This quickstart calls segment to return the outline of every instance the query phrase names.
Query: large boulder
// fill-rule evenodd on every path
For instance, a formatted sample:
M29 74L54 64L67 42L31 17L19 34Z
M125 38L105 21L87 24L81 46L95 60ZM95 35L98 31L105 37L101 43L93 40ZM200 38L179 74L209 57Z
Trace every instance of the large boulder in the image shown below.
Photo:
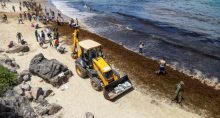
M44 57L42 53L41 53L33 57L30 63L29 70L33 75L36 75L42 78L47 82L53 85L54 86L59 86L61 85L66 81L64 80L69 78L66 78L72 76L72 72L65 66L56 60L54 59L49 60ZM64 76L59 76L62 75Z

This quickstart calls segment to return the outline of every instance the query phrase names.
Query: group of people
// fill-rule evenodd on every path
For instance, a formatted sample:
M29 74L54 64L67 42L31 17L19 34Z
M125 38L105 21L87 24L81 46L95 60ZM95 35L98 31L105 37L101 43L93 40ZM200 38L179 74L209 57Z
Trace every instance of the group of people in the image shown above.
M76 17L75 22L73 18L72 17L69 23L69 27L74 28L75 28L79 27L78 23L78 19Z
M182 100L183 100L182 93L184 91L183 86L184 88L184 83L185 82L181 81L176 85L175 96L172 100L172 101L176 101L174 102L181 104ZM164 56L163 58L159 60L159 70L154 73L159 74L166 74L166 68L165 70L166 66L166 62ZM141 41L139 44L139 52L140 54L144 54L144 50L145 44Z

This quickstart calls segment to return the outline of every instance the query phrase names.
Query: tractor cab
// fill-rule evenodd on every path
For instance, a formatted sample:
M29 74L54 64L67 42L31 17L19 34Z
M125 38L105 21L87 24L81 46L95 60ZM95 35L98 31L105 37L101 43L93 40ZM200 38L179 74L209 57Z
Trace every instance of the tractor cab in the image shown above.
M79 42L79 45L81 49L81 57L83 60L84 61L90 66L92 66L92 60L97 58L99 57L103 57L103 54L101 44L98 43L94 41L90 40L86 40Z

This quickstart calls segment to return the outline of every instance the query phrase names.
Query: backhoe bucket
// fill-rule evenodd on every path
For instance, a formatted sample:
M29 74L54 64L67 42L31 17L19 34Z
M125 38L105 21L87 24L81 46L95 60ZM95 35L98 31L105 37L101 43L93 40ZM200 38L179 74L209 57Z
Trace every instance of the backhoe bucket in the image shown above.
M133 87L131 81L129 80L127 75L125 75L125 76L121 78L116 81L112 82L106 86L105 85L103 93L105 98L105 99L110 100L112 100L118 96L124 93Z

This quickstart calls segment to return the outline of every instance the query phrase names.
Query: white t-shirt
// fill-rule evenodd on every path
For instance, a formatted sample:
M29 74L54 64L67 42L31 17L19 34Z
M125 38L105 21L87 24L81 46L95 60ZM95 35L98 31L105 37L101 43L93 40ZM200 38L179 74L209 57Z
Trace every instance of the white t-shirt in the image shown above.
M162 59L160 61L160 67L165 67L166 63L166 61Z
M139 48L143 48L144 46L144 44L140 44L139 47Z

